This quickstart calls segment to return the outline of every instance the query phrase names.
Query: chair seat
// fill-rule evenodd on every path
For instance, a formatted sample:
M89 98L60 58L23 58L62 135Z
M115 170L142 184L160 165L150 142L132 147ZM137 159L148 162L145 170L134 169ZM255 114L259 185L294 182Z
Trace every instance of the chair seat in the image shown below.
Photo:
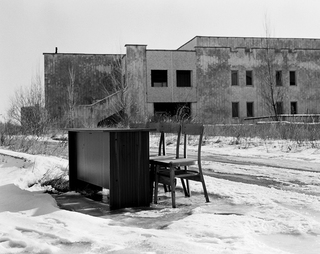
M154 164L161 166L175 167L195 165L197 163L197 159L187 158L169 159L171 158L167 159L165 159L153 160Z
M153 155L155 156L151 156L149 157L149 161L150 161L154 162L152 161L163 160L168 160L173 159L176 157L172 155L171 156L169 155L163 155L157 156L159 155Z
M188 170L179 169L175 170L175 177L187 179L192 180L199 181L201 180L199 172L194 170ZM165 168L161 168L163 169L158 170L158 174L165 177L170 177L170 173L169 169Z

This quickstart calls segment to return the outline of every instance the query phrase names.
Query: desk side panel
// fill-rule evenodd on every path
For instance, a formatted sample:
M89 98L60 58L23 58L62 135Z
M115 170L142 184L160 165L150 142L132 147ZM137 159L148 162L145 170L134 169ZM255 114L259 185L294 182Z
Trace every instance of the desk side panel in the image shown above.
M68 132L68 145L69 165L69 184L70 190L76 190L77 188L77 133L73 132Z
M110 164L110 155L109 151L110 141L110 133L94 132L96 133L88 132L78 132L77 135L77 179L105 188L109 188Z
M110 180L110 208L115 209L129 207L150 206L149 179L149 132L138 132L130 132L112 133L110 136L111 149L110 150L110 161L111 165Z

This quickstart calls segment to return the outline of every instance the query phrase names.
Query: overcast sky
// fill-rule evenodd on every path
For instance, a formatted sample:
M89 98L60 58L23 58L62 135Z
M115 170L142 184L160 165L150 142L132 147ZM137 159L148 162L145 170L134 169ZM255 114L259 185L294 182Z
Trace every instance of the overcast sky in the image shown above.
M56 46L60 53L125 53L124 44L146 44L148 49L175 49L197 35L212 36L265 37L265 23L267 23L273 37L320 38L320 0L126 0L0 0L0 114L6 115L10 100L16 90L30 85L32 79L39 71L43 77L43 52L53 52ZM4 118L0 115L0 122Z

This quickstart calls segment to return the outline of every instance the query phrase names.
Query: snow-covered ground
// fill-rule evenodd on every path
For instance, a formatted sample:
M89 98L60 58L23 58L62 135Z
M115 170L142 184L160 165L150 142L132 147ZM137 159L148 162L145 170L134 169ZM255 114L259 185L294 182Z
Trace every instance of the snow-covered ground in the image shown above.
M256 140L250 139L242 140L239 145L234 139L215 138L206 141L203 147L203 166L206 174L205 179L210 198L210 203L205 203L200 184L191 181L192 198L184 198L178 184L176 209L171 208L170 193L160 193L160 202L148 209L123 209L117 212L106 211L94 217L89 211L99 204L92 201L92 207L70 211L60 209L52 196L43 192L44 188L39 185L43 181L65 173L68 167L68 161L57 157L36 156L0 149L0 253L158 253L297 253L302 254L320 253L320 154L319 145ZM70 192L63 196L80 200L84 198L78 194Z

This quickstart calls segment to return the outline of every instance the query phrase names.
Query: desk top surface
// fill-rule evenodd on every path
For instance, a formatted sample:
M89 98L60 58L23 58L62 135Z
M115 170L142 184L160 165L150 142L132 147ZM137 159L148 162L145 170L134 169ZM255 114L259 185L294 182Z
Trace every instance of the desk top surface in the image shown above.
M73 129L68 129L69 132L146 132L155 131L155 129L151 128L71 128Z

